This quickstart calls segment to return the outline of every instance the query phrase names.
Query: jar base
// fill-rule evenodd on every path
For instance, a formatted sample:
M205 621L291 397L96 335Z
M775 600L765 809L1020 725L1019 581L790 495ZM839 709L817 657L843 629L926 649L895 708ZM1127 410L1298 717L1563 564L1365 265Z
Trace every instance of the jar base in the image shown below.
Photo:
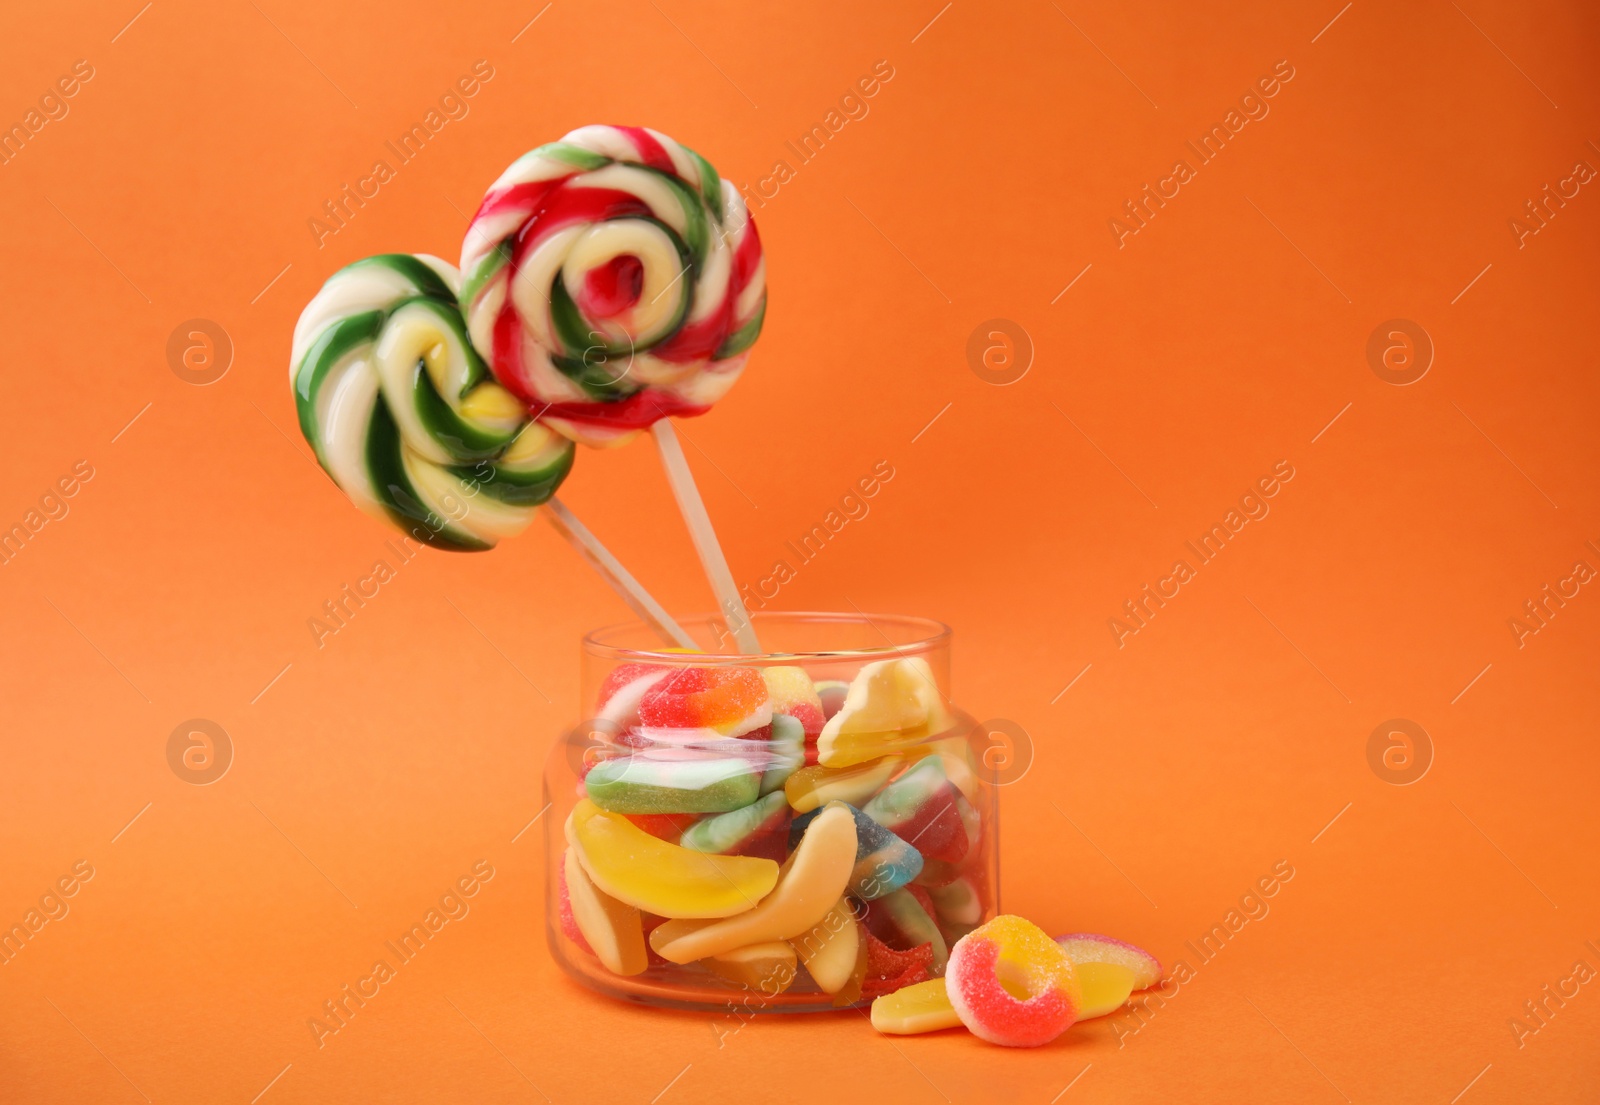
M589 989L612 999L653 1007L726 1014L737 1017L760 1014L825 1013L869 1009L871 998L845 1005L834 1005L830 996L820 990L792 991L771 995L726 981L701 968L672 966L668 968L655 966L640 975L623 977L611 973L558 932L547 928L547 940L552 956L568 976Z

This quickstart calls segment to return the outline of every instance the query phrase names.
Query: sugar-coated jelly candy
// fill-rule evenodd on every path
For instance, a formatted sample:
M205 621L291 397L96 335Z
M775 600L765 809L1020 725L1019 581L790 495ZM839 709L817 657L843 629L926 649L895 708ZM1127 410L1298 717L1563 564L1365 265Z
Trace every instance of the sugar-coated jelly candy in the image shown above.
M620 729L637 723L639 703L649 688L672 672L672 668L662 665L638 663L620 664L610 672L602 685L597 706L599 720L613 724Z
M712 973L750 991L771 996L784 992L797 977L797 961L795 948L785 941L778 940L754 944L705 958L704 963Z
M1075 1022L1083 1005L1081 986L1067 953L1041 929L1020 917L1003 914L972 931L953 947L945 973L946 990L957 1015L970 1031L984 1040L1004 1046L1031 1047L1048 1043Z
M801 722L792 716L774 713L760 782L760 793L764 795L780 790L805 760L805 733Z
M801 768L793 773L784 785L791 807L799 814L821 807L832 800L859 806L883 786L903 761L895 757L886 758L841 769L813 766Z
M910 882L921 870L923 861L916 849L851 805L850 810L856 821L857 839L857 856L848 888L851 894L863 900L873 900L898 889ZM817 815L815 811L797 816L790 826L791 846L799 840L806 826Z
M840 898L814 926L791 941L794 950L819 988L828 994L837 994L850 980L856 965L861 937L858 924L846 899Z
M1055 938L1057 943L1073 963L1083 991L1084 1008L1080 1012L1080 1020L1100 1016L1122 1007L1132 992L1160 984L1162 970L1160 962L1143 948L1099 934L1077 933Z
M766 682L758 668L735 667L687 667L678 669L647 688L639 701L638 714L643 726L689 729L705 728L725 736L738 736L767 725L772 720Z
M1142 990L1159 984L1162 976L1161 962L1150 953L1134 945L1105 935L1088 933L1075 933L1057 937L1056 941L1075 964L1092 962L1115 963L1125 966L1134 973L1134 990Z
M945 978L935 978L898 989L875 999L871 1007L870 1022L880 1033L906 1035L923 1033L962 1026L962 1022L948 996Z
M700 852L732 855L761 856L780 862L789 854L790 812L786 798L781 792L775 792L739 809L702 818L684 830L678 842L684 847Z
M863 997L873 998L928 979L933 973L931 944L926 943L907 949L894 949L877 936L863 923L860 928L868 949L869 968L863 988Z
M650 934L650 945L671 963L686 963L749 944L778 939L788 940L812 928L842 896L855 862L856 842L855 821L849 809L841 804L829 807L809 825L797 848L783 866L775 887L752 908L717 921L669 920ZM730 857L704 857L725 862L771 862Z
M748 805L758 797L760 775L748 759L691 749L652 748L600 761L585 775L586 796L603 809L626 814L704 813L726 812Z
M862 808L872 819L908 841L912 840L925 857L956 863L965 856L980 829L978 814L948 779L940 755L930 755L923 758L876 794Z
M586 872L600 890L626 904L668 918L723 918L746 911L769 894L778 881L779 865L770 859L702 854L656 838L631 823L626 817L602 809L588 799L580 799L566 823L566 837ZM737 940L727 948L757 940ZM850 824L851 845L855 834Z
M913 885L892 892L866 904L865 922L874 933L892 947L911 948L924 944L930 945L932 967L935 973L944 971L950 949L938 927L926 891Z
M604 966L615 974L629 976L643 973L648 964L639 908L619 901L598 888L585 871L575 849L569 846L564 856L563 879L574 921L585 942Z
M866 664L853 680L840 711L827 721L817 741L819 764L830 767L844 767L916 747L949 727L950 719L929 663L920 657L903 657Z
M796 666L776 666L763 669L762 674L767 688L770 707L773 715L789 716L800 722L806 738L815 742L825 723L822 704L812 680L803 668Z

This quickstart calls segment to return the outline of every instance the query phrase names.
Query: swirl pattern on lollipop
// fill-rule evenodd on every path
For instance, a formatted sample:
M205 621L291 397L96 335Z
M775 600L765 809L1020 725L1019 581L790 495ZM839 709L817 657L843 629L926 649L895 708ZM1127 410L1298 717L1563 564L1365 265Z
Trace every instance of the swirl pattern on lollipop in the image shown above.
M359 508L436 547L462 551L490 549L501 538L518 533L564 479L573 461L574 444L530 419L522 403L496 382L470 341L458 304L459 273L449 263L427 255L387 254L360 260L335 273L302 312L294 334L290 373L301 429L325 471Z
M702 414L733 385L762 326L766 306L765 269L758 233L741 196L704 158L657 131L638 127L586 126L519 158L490 188L468 231L462 252L463 308L473 342L491 363L499 381L524 400L538 419L577 441L593 445L619 444L664 416Z

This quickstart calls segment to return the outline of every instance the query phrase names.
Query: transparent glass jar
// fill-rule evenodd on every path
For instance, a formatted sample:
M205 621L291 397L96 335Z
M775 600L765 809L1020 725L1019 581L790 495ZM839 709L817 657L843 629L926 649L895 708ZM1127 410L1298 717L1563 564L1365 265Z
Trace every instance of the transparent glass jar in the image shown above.
M555 743L544 774L548 943L557 962L579 982L610 996L654 1005L735 1013L825 1010L866 1003L877 995L942 973L948 949L962 934L999 913L996 788L979 725L949 703L950 631L942 623L910 616L759 612L751 618L765 653L739 656L719 620L708 615L682 623L703 652L666 648L642 622L606 627L583 639L581 701L594 713Z

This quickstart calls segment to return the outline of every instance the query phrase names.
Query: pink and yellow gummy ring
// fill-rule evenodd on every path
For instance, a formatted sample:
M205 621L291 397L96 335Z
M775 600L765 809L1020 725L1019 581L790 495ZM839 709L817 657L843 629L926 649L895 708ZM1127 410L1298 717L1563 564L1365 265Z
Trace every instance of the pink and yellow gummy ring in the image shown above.
M991 1043L1016 1047L1032 1047L1048 1043L1076 1021L1083 1000L1071 960L1049 935L1028 920L1012 915L1001 915L963 937L951 951L945 975L947 995L962 1023L975 1035Z

